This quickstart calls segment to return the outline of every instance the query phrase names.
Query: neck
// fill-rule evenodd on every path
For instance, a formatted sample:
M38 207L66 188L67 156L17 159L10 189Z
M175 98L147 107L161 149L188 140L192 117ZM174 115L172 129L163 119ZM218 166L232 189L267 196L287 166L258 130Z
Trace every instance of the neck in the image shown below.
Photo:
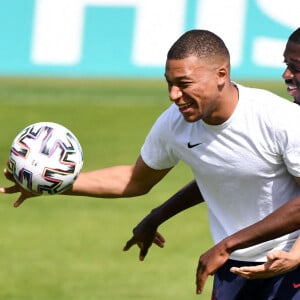
M226 91L222 98L219 102L219 106L218 107L212 115L211 114L209 118L204 118L203 121L208 124L211 125L219 125L223 123L228 120L233 113L237 105L239 97L239 94L237 86L235 84L229 83L229 85L226 89Z

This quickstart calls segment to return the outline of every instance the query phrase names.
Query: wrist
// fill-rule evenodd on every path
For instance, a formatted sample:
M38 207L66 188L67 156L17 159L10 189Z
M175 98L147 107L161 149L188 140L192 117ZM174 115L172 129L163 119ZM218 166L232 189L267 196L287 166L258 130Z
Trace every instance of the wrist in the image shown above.
M143 219L143 223L145 223L148 225L146 226L156 227L156 228L160 226L165 220L163 220L163 217L161 212L162 211L157 208L153 208L150 213Z
M238 245L237 241L235 241L235 239L229 236L230 237L227 237L220 242L219 241L219 246L221 247L223 251L229 254L230 254L236 250L241 248Z

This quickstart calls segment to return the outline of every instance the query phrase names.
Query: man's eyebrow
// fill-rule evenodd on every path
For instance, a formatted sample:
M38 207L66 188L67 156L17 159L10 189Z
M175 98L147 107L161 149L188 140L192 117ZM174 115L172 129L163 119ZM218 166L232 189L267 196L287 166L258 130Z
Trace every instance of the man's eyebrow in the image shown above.
M190 77L189 77L185 75L181 76L180 76L173 78L177 81L184 80L190 80ZM168 81L168 78L166 74L164 75L166 80Z
M290 62L295 63L300 63L300 59L295 59L291 58L287 59L287 57L284 57L284 63Z

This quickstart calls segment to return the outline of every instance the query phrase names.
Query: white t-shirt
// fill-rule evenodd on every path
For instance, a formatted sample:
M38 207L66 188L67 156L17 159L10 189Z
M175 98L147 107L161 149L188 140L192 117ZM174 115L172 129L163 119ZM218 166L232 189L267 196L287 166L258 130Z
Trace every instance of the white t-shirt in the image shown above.
M147 137L141 151L142 158L148 166L154 169L161 169L173 167L180 159L190 166L208 207L211 234L215 243L236 232L264 218L283 204L300 194L300 188L292 176L300 177L300 110L298 106L276 95L264 90L249 88L238 85L239 93L239 102L233 114L227 121L220 125L209 125L201 120L191 123L185 121L175 104L171 105L157 120ZM232 259L247 261L265 261L267 253L275 249L282 249L289 250L300 232L295 232L279 238L248 248L235 251L231 254Z

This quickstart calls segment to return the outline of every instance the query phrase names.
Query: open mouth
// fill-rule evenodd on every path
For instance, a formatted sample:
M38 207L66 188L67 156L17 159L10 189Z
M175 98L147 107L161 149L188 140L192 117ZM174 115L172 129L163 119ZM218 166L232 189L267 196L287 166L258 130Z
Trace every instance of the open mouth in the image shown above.
M295 82L291 80L285 80L285 82L287 86L287 91L290 95L294 96L295 94L300 92L300 89L297 83L298 82Z
M287 89L290 91L297 90L297 86L295 85L289 85L291 84L287 85Z
M178 107L180 111L184 111L190 108L190 106L191 108L193 104L191 101L190 103L186 103L181 105L178 105Z
M292 84L288 84L287 87L287 92L291 95L293 95L299 92L300 91L296 85Z

